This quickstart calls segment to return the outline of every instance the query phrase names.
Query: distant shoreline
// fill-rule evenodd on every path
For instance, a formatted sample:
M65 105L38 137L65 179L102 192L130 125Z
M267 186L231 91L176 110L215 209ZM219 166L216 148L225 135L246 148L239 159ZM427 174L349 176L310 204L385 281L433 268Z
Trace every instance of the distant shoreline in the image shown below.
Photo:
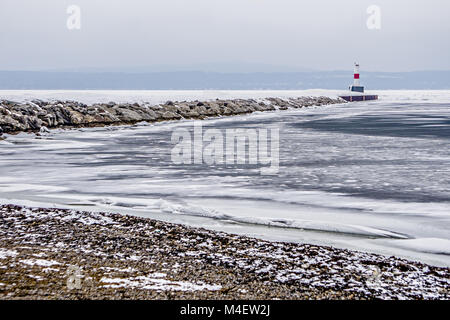
M139 72L97 71L81 71L77 72L51 71L0 71L0 90L28 89L35 90L130 90L238 90L302 90L314 88L333 89L346 89L352 80L353 70L327 71L277 72L225 72L179 71L156 72L146 71ZM450 89L450 70L438 71L384 72L374 72L364 71L363 83L366 87L374 90L405 89L413 90L422 89Z

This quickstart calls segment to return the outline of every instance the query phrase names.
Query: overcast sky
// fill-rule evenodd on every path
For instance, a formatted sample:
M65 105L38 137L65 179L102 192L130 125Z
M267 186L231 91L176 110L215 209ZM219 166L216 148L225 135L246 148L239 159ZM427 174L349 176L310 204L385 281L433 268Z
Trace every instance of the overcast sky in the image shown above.
M124 69L145 66L155 69L166 69L201 68L222 71L243 65L253 65L266 71L275 70L272 66L288 67L294 70L306 69L337 70L351 69L354 61L359 60L364 70L383 71L450 70L450 0L444 0L186 0L0 0L0 70L44 70L88 68ZM369 14L365 11L373 3L381 8L381 30L369 30L366 24ZM69 5L78 5L81 10L81 30L68 30L66 23L69 16L66 11Z

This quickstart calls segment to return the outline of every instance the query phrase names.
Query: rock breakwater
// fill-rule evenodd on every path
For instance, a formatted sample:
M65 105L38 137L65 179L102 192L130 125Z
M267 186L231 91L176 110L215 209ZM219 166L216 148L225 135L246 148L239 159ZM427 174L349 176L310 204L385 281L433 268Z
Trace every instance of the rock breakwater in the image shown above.
M275 98L267 98L263 100L245 99L239 99L204 101L188 101L176 102L168 101L164 104L154 105L147 103L100 103L89 105L74 101L49 101L35 100L24 102L17 102L5 100L0 100L0 133L35 132L48 128L93 127L99 126L133 124L144 121L149 122L155 122L168 120L191 119L203 119L209 117L228 116L258 112L290 109L341 103L346 102L339 98L323 97L302 97L285 99Z

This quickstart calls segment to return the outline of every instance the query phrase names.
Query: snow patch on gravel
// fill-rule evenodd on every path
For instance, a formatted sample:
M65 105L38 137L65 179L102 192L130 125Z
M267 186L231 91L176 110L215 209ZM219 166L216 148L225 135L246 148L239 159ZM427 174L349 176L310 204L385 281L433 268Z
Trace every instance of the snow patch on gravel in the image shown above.
M13 250L9 250L1 248L0 249L0 259L6 259L8 257L14 257L18 255L17 251Z
M24 260L20 260L21 263L26 264L32 266L36 265L46 267L50 267L54 265L59 265L60 263L56 261L51 260L37 259L28 259Z
M175 281L164 279L167 275L163 273L154 273L147 276L140 276L127 279L121 278L109 278L103 277L100 281L107 284L102 287L109 288L118 288L122 287L139 288L149 290L172 291L197 291L206 290L213 291L220 290L222 287L219 285L211 285L203 283L197 283L199 284L183 281Z

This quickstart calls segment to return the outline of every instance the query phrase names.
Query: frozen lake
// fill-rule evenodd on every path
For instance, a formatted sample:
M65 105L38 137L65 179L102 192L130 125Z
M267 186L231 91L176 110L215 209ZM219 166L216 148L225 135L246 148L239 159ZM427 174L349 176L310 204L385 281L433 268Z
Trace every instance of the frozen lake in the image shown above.
M120 212L274 240L306 242L405 257L438 265L450 265L450 91L381 91L379 101L317 107L297 110L271 112L202 121L204 129L213 128L223 131L232 128L280 128L280 166L278 175L262 176L257 165L176 165L171 160L171 134L177 128L193 129L193 121L167 122L147 125L69 130L54 130L40 138L30 134L21 134L0 142L0 202L39 206L72 208L93 211ZM194 99L287 97L307 95L336 95L338 91L309 90L305 91L199 91L117 92L0 91L0 97L13 100L40 99L73 99L88 103L99 101L148 101L156 103L172 100Z

